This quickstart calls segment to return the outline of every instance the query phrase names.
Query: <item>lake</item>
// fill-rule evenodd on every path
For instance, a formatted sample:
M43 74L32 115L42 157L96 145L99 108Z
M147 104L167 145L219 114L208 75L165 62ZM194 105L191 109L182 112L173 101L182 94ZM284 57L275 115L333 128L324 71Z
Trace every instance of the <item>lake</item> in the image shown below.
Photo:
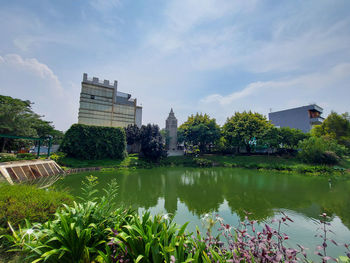
M174 219L179 225L189 221L188 231L194 231L196 224L201 228L202 223L201 219L205 214L214 215L219 214L229 225L236 225L239 219L244 219L245 211L251 213L250 218L257 220L261 223L270 222L272 218L279 218L283 212L293 219L293 223L282 228L289 238L286 243L292 246L299 244L309 248L311 257L316 246L322 243L315 235L319 226L317 222L321 213L326 212L330 217L331 229L336 235L330 234L330 237L340 243L350 242L350 180L336 180L330 181L325 177L318 177L268 171L262 171L234 168L195 168L168 167L162 168L127 170L119 170L73 174L56 183L58 187L68 188L73 195L77 196L81 195L81 182L86 176L91 174L98 177L99 184L98 189L106 188L111 179L116 179L119 186L118 203L136 208L141 213L148 209L152 214L160 213L168 213L175 215ZM343 254L345 250L341 247L337 247L329 242L328 253L336 257Z

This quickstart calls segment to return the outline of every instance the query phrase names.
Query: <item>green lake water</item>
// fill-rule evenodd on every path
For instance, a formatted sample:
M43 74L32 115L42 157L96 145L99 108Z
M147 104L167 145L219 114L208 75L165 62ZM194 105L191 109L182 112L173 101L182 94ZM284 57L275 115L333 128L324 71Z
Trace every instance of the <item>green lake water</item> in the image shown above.
M81 182L86 176L91 174L98 177L99 184L98 189L106 188L111 179L116 179L119 186L118 203L138 209L139 214L148 209L152 213L169 213L175 215L174 219L179 225L189 221L188 231L193 231L197 224L200 228L202 224L201 218L206 214L214 215L219 214L228 224L237 225L238 219L244 219L245 211L251 212L250 218L255 219L262 223L271 222L271 218L279 218L282 211L295 221L282 229L290 238L286 243L292 246L301 244L309 248L311 257L316 246L323 242L313 236L317 233L319 215L325 211L330 216L331 230L336 234L330 234L331 238L341 243L350 243L350 180L334 180L330 183L327 178L266 171L262 171L234 168L190 168L168 167L141 170L125 170L83 173L70 175L56 183L59 187L68 188L73 195L77 196L81 194ZM345 248L329 243L328 250L329 254L336 257L343 254Z

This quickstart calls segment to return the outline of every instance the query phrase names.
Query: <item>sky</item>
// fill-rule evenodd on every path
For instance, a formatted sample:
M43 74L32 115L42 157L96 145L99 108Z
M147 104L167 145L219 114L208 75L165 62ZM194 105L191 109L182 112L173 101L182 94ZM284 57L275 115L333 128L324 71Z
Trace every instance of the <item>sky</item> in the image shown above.
M350 0L296 0L292 1L226 0L66 0L59 1L41 0L1 0L0 19L0 94L32 101L34 111L53 123L57 129L66 130L78 120L79 99L83 74L112 81L117 80L119 91L130 93L143 108L143 124L156 123L162 128L172 107L180 125L192 114L207 113L221 125L237 111L251 110L266 115L270 112L316 103L324 109L324 117L332 111L342 113L350 110Z

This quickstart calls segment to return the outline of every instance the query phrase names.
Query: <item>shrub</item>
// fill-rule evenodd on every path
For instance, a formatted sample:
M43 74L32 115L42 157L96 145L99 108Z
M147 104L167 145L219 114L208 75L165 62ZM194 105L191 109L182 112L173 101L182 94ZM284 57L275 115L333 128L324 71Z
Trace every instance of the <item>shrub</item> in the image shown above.
M6 162L15 161L18 159L14 156L16 155L4 153L0 153L0 162Z
M61 152L58 152L51 154L50 157L53 161L58 162L66 156L65 153Z
M322 137L311 137L304 140L299 143L299 147L301 150L299 153L299 157L305 162L309 163L326 164L334 164L338 163L341 157L343 157L346 152L346 148L336 143L336 141L330 138Z
M91 126L79 124L73 124L65 134L59 151L66 153L68 157L72 157L80 159L108 159L106 158L115 159L123 159L126 155L126 138L124 130L123 128L107 127Z
M195 163L197 166L204 167L211 167L213 166L213 162L210 160L202 158L195 158L194 161L195 159Z
M19 159L23 159L28 160L36 159L36 156L34 154L28 153L20 153L15 156Z

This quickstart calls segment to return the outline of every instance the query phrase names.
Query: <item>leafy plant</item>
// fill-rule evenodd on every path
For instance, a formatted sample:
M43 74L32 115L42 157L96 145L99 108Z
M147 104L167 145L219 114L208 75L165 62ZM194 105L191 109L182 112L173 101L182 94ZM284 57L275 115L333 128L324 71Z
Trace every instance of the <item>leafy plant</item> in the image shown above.
M114 232L115 235L108 244L113 252L111 256L113 262L127 262L128 260L136 262L174 262L175 257L180 262L186 262L191 261L191 255L188 248L191 242L187 237L185 231L187 224L183 225L180 229L167 215L159 215L152 217L148 211L141 217L135 214L130 222Z

